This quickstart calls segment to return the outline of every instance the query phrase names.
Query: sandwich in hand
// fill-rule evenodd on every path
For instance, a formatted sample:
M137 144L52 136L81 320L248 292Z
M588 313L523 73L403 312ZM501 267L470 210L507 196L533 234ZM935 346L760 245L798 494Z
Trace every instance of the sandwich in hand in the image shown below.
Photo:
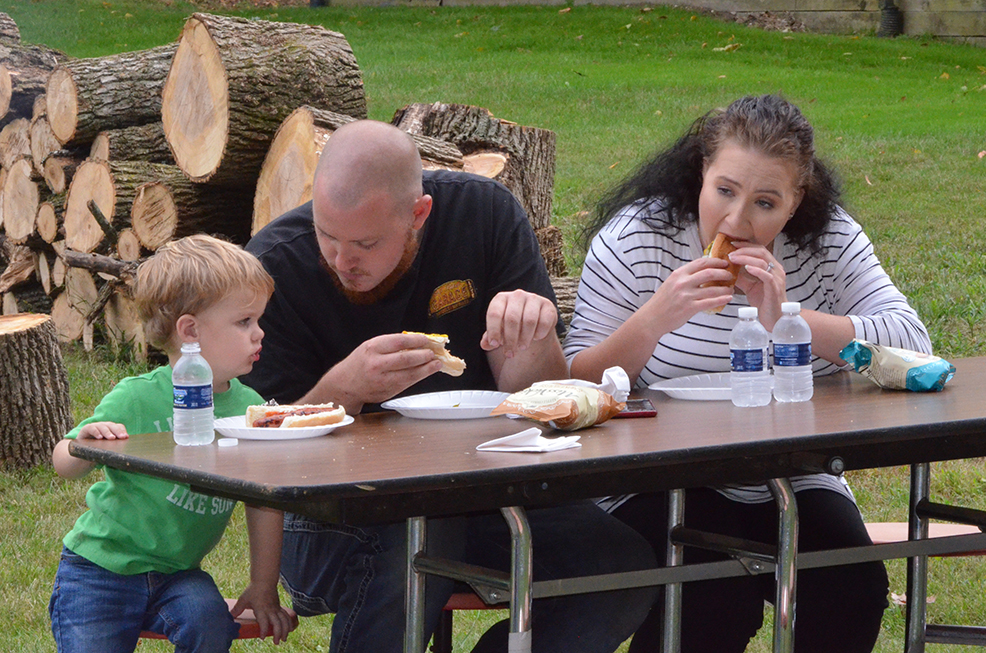
M735 284L740 270L740 266L731 262L728 257L729 254L737 249L732 243L729 236L719 232L713 241L706 250L705 255L712 258L716 258L724 260L729 264L727 269L732 276L731 280L715 281L711 281L702 285L702 287L710 287L714 286L733 287ZM717 313L726 307L723 305L709 311Z
M275 428L308 427L327 425L341 422L346 415L345 410L342 406L336 406L332 403L324 404L288 405L256 405L247 407L246 422L248 426L256 428L260 427Z
M437 357L442 363L441 371L452 376L460 376L466 367L465 361L449 353L445 347L449 340L448 336L444 334L429 334L418 332L403 331L404 334L422 335L428 338L429 342L429 346L435 353Z

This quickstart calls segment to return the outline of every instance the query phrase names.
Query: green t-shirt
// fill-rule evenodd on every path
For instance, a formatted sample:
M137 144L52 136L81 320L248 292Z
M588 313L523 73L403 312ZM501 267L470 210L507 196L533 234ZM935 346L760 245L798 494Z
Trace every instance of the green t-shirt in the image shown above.
M192 492L188 484L160 479L141 474L105 467L105 479L94 484L87 493L86 500L89 510L80 517L62 542L67 548L105 569L125 575L152 572L170 573L197 568L206 554L219 542L235 505L235 501ZM89 422L108 421L124 424L131 435L172 430L173 389L170 366L164 366L144 375L123 379L101 401L93 415L67 434L66 438L76 438L81 427ZM248 405L263 403L263 399L253 390L234 379L228 391L214 395L214 412L216 418L245 414Z

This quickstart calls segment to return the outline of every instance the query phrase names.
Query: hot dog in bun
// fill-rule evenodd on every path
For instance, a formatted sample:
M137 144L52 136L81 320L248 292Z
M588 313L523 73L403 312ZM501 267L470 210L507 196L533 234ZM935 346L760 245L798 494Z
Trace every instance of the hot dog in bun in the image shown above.
M729 236L719 232L713 241L706 250L705 255L712 258L716 258L724 260L729 264L727 269L732 276L731 280L715 281L711 281L702 285L702 287L710 287L714 286L731 287L735 285L740 269L739 265L732 263L728 257L729 254L737 249L732 243ZM709 312L717 313L724 309L725 305L716 308Z
M330 402L325 404L287 405L257 405L248 407L246 415L247 425L255 428L259 427L274 428L309 427L327 425L337 423L343 420L345 416L345 409L341 406L336 406Z
M466 367L466 364L464 360L450 354L445 347L449 340L448 336L444 334L431 334L416 332L404 331L403 334L422 335L429 339L429 346L435 353L437 357L442 363L441 371L452 376L460 376Z

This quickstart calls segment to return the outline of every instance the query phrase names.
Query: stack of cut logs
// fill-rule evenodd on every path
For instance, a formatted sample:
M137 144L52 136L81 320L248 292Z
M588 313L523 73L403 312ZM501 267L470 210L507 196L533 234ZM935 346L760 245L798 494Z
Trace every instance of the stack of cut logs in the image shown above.
M4 314L49 311L60 339L91 343L94 323L103 325L109 341L147 351L129 293L137 263L169 240L193 233L212 233L242 244L270 220L311 198L313 170L322 147L336 127L367 115L361 72L345 36L317 26L251 20L198 13L188 19L177 43L146 50L90 59L73 59L44 47L22 45L16 23L0 13L0 285ZM555 133L498 119L483 107L435 103L411 105L397 111L392 122L416 139L425 167L465 170L500 180L516 195L528 213L552 276L565 276L560 230L550 225L554 173ZM560 281L559 294L569 293L571 284Z

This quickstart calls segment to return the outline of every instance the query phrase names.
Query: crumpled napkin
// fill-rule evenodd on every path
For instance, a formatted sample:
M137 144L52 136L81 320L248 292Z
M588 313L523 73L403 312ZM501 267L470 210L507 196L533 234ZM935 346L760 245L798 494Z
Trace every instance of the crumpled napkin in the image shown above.
M548 452L571 448L576 448L583 446L578 441L581 436L563 436L555 438L544 438L541 431L536 426L508 436L491 440L476 446L477 451L510 452Z
M598 384L578 379L569 379L549 381L535 382L532 387L545 383L571 385L598 389L611 395L619 404L626 401L630 392L630 382L627 373L619 366L614 366L605 370L602 376L602 382Z

